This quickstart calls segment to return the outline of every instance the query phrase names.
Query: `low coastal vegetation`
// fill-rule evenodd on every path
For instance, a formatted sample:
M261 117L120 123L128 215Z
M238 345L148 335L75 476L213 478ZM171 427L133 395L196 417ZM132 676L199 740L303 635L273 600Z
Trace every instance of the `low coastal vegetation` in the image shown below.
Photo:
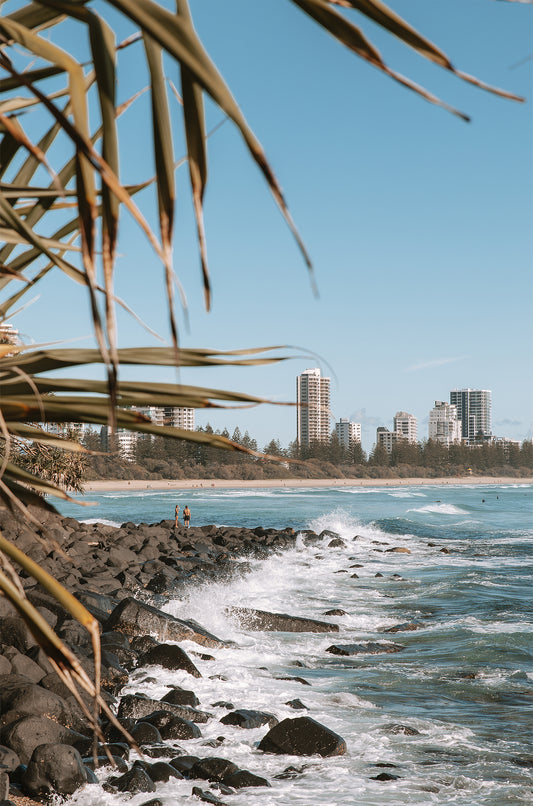
M83 439L84 446L95 452L85 459L86 465L82 475L85 480L110 479L126 480L135 479L203 479L246 480L302 478L431 478L473 475L520 477L531 477L533 469L533 443L525 440L520 447L513 445L507 448L497 444L486 444L475 447L456 445L449 448L430 440L420 443L397 443L390 455L380 446L367 456L358 443L350 450L346 450L333 433L329 443L317 443L304 451L294 442L284 449L278 440L273 439L262 447L263 453L276 458L270 460L243 453L231 453L206 445L171 440L160 437L142 438L137 441L135 453L128 459L121 458L118 453L101 454L98 433L89 431ZM227 430L216 433L255 452L259 447L256 440L236 428L231 436ZM213 434L213 429L208 425L204 431Z

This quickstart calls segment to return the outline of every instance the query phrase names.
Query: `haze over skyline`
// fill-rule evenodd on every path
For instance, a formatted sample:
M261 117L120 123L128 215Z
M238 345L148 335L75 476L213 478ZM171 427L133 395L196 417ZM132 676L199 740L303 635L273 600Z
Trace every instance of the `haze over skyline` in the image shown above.
M349 15L373 40L388 63L472 117L470 125L424 101L357 59L288 3L253 4L240 0L229 4L191 3L197 28L266 151L314 264L319 296L315 297L299 252L235 129L227 121L209 139L210 177L205 203L208 257L213 281L213 312L205 313L186 169L178 171L178 223L175 247L175 268L189 301L189 330L181 316L181 345L232 349L280 344L297 345L284 352L300 357L277 366L180 372L180 380L212 387L240 389L278 401L295 402L295 376L315 365L332 378L332 414L363 423L363 447L370 449L377 425L391 426L394 413L401 409L418 416L420 437L427 435L427 418L435 400L448 400L452 388L492 389L494 434L520 439L533 437L531 308L533 241L533 99L532 14L528 5L456 0L436 5L420 0L395 0L394 8L437 44L467 73L528 98L524 105L504 100L464 83L422 59L354 13ZM162 268L136 228L127 221L121 235L116 290L148 324L168 339ZM88 337L75 345L92 344L88 305L69 280L48 279L61 306L59 316L52 316L44 295L11 321L27 339L42 342ZM296 416L293 407L268 406L236 412L197 412L196 423L249 431L261 445L275 436L285 445L296 437ZM122 125L131 128L131 142L123 157L123 181L132 183L151 175L154 167L144 163L149 100L146 94L127 112ZM119 313L121 347L153 342L133 319ZM135 47L124 53L131 66L131 86L136 83ZM221 115L208 105L209 128L221 123ZM131 94L127 74L118 89L121 101ZM183 134L177 122L176 156L183 154ZM173 372L154 371L150 377L175 380ZM149 285L140 273L148 265L155 269Z

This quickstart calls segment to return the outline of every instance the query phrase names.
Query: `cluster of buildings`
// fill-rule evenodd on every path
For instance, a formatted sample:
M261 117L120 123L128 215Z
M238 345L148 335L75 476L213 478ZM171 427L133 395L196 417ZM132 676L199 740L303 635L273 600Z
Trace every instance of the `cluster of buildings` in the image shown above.
M143 415L156 425L161 426L169 426L187 430L195 431L195 410L191 408L166 406L167 407L151 406L147 407L132 407L131 411L137 412ZM123 458L132 462L135 458L138 439L147 439L147 434L122 428L117 428L114 433L115 448ZM100 433L101 444L104 450L109 449L112 433L110 426L102 426Z
M485 443L497 443L509 448L511 444L520 446L520 441L493 437L492 431L492 391L466 388L451 390L449 402L437 401L429 413L428 438L448 447L457 444L473 446ZM331 434L330 378L322 376L319 368L307 369L297 377L296 389L297 411L297 443L304 448L315 442L328 442ZM390 455L396 443L403 441L410 443L418 443L418 422L416 416L404 411L398 411L393 418L393 430L380 426L376 432L376 445L381 445ZM342 417L334 426L340 443L348 449L361 440L361 424Z

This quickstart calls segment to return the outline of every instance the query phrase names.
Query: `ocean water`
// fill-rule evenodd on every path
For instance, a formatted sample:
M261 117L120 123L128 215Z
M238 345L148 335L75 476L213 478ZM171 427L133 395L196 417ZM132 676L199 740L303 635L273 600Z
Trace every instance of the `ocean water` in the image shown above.
M153 522L172 517L175 504L190 504L193 525L207 524L331 529L344 539L344 547L328 547L329 539L310 547L300 538L295 549L252 563L250 573L229 583L209 583L167 603L166 609L177 616L195 618L220 637L236 642L227 648L210 650L215 662L192 656L203 678L153 667L135 671L126 690L161 697L173 683L193 690L215 718L202 728L202 738L179 743L189 754L223 756L271 781L271 788L247 788L219 798L236 806L371 806L415 804L471 806L520 806L533 803L533 486L519 483L505 486L449 486L235 489L121 492L86 496L99 502L97 511L61 505L62 512L86 520ZM245 730L219 724L227 709L211 705L222 700L275 714L280 719L307 714L340 734L347 742L347 754L330 759L266 755L256 749L267 728ZM341 632L328 635L247 632L223 612L233 604L335 621ZM144 793L127 800L88 786L72 798L76 806L140 804L154 796ZM208 788L207 782L175 781L158 785L156 794L166 806L199 802L191 793L193 784ZM332 644L366 643L400 643L402 650L393 654L332 655L325 650ZM417 624L416 630L389 633L384 631L401 623ZM298 697L310 710L294 711L285 703ZM347 615L325 618L324 611L340 607ZM205 741L224 735L220 748L205 747ZM290 765L298 769L294 776L277 778ZM311 685L275 678L298 676ZM183 643L186 652L199 652L197 644ZM390 781L376 780L380 772L394 776ZM410 552L386 552L397 546ZM147 674L157 682L143 682Z

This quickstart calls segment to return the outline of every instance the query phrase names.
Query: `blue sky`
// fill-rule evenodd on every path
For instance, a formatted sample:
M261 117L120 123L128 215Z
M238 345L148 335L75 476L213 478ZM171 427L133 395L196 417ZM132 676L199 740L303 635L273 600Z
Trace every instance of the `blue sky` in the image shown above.
M435 399L448 399L452 387L490 388L493 392L493 431L499 435L522 439L533 436L532 387L533 113L532 9L522 4L478 0L429 3L425 0L391 0L392 7L441 47L461 70L528 98L526 105L509 102L468 85L423 60L356 14L351 14L392 66L472 117L470 125L406 90L341 47L287 0L220 2L192 2L197 29L265 149L314 264L319 296L315 297L301 256L237 131L228 121L209 139L210 178L205 203L209 261L213 284L213 310L205 313L186 169L179 170L175 268L189 300L189 329L180 313L181 342L186 346L229 348L290 344L288 354L300 357L270 368L180 372L184 382L244 390L279 401L295 401L295 375L315 365L332 377L332 415L362 421L365 447L370 448L378 425L390 426L397 409L419 416L419 437L427 436L427 415ZM117 289L144 319L168 339L162 269L137 228L125 221L117 267ZM16 318L15 325L36 343L90 335L87 302L63 279L50 280L40 299ZM243 412L197 413L197 423L248 429L262 447L272 436L286 444L295 437L295 409L267 406ZM149 153L148 100L145 95L123 119L123 179L135 182L154 173ZM121 78L119 97L122 101L141 83L141 51L124 52L127 69ZM132 320L120 315L121 346L145 343L149 338ZM183 154L183 137L176 109L176 154ZM215 126L223 116L208 102L208 125ZM147 193L143 201L155 223L153 198Z

